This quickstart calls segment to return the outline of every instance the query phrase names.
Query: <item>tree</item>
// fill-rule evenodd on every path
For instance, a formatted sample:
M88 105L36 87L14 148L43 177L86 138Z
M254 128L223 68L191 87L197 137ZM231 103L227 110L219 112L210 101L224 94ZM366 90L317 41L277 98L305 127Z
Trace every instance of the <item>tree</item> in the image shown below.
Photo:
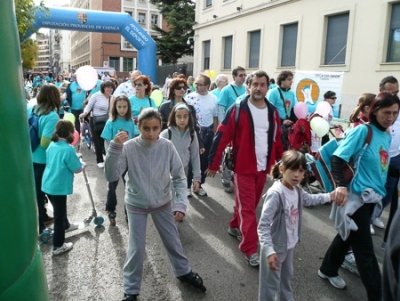
M32 27L35 20L35 14L37 10L48 10L44 5L44 1L42 0L41 1L39 6L35 6L34 1L32 0L15 0L15 10L20 41L22 41L23 37L30 31L35 32Z
M41 0L39 7L35 5L33 0L15 0L15 10L20 41L21 57L23 68L27 70L31 69L35 66L38 55L38 46L35 40L29 39L23 41L24 37L30 32L34 33L38 31L32 29L32 27L35 20L34 16L37 10L48 10L44 5L43 0Z
M23 65L23 69L29 70L33 68L35 66L38 55L38 47L37 42L31 39L27 39L21 43L21 58L23 62L22 65Z
M185 55L193 55L193 49L187 43L189 37L193 37L194 33L193 28L195 17L195 1L159 0L151 0L151 3L157 6L167 24L167 30L164 30L157 25L153 25L153 30L157 31L160 36L161 37L155 38L157 45L159 54L164 63L176 63L178 59Z

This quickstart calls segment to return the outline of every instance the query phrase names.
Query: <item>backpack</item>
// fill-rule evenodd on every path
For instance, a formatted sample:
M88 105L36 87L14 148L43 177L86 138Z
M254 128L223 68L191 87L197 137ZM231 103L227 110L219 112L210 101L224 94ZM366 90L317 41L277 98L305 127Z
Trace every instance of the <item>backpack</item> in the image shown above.
M190 144L192 144L192 143L194 139L195 132L191 130L190 132L191 140ZM169 129L168 127L168 140L171 140L172 134L170 127Z
M308 153L310 152L311 140L311 128L309 122L305 119L299 119L289 128L288 135L289 149L293 150L297 150L302 152L304 153Z
M39 122L40 116L36 114L35 113L35 107L37 106L34 106L28 117L29 130L31 147L32 153L36 150L40 143L39 130Z
M334 190L336 186L333 176L331 173L331 159L333 154L340 144L343 138L336 138L331 140L322 146L315 155L314 160L310 165L313 173L316 179L320 184L325 192L330 192ZM368 133L366 137L364 142L363 147L359 153L354 156L355 159L351 159L350 162L345 164L343 169L345 177L346 183L349 184L356 175L355 171L358 166L361 159L362 155L366 148L370 145L372 138L373 133L370 124L365 124L368 129Z

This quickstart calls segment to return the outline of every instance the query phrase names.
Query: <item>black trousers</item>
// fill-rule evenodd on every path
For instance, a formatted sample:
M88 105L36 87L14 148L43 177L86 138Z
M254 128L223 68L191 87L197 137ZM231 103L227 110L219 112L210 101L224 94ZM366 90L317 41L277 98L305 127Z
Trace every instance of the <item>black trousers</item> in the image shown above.
M44 164L37 163L33 163L34 178L35 182L36 198L38 210L38 216L39 234L43 232L43 231L46 227L45 222L46 215L45 200L45 194L41 189L42 183L42 179L43 175L46 165Z
M64 244L65 240L65 230L69 228L70 224L67 217L67 205L66 203L67 199L67 195L48 195L49 199L52 204L54 211L54 225L53 244L53 248L59 248Z
M382 296L381 289L381 275L377 260L374 253L372 238L370 232L370 224L371 214L374 208L375 204L365 204L352 215L352 218L358 227L358 231L351 231L350 235L345 242L338 233L325 254L324 259L320 268L321 272L330 277L338 276L338 271L344 259L347 252L351 245L356 261L358 270L362 281L367 291L368 299L370 301L380 301Z
M95 148L96 158L97 163L99 163L104 162L103 155L107 154L106 153L105 151L104 140L105 139L101 138L101 134L104 128L104 126L99 130L96 131L94 127L94 119L95 118L91 117L89 122L93 140Z

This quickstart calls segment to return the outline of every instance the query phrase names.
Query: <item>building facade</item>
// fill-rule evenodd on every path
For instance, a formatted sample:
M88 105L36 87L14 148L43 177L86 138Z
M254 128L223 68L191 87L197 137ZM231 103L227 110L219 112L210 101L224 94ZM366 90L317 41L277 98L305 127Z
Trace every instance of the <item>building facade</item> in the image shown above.
M137 50L119 34L103 33L83 32L73 31L71 34L71 68L76 69L81 66L88 65L95 67L111 67L115 69L120 78L127 76L130 71L136 69L137 63ZM152 24L162 25L162 18L157 7L151 4L149 0L76 0L72 0L71 7L86 9L115 12L123 12L127 13L143 27L152 37L156 37L156 32L151 29Z
M381 79L390 74L400 80L400 1L396 0L278 0L254 0L250 1L236 0L196 0L196 18L194 52L194 73L197 74L209 69L221 73L230 74L231 69L238 65L245 67L248 73L262 68L274 79L282 70L333 71L341 71L345 73L342 90L342 118L347 118L357 103L358 95L367 92L376 93Z
M47 34L41 33L37 33L36 36L36 41L38 45L38 57L36 63L36 64L32 70L32 73L47 72L49 71L51 67L50 58L51 58L50 53L50 42L49 35Z

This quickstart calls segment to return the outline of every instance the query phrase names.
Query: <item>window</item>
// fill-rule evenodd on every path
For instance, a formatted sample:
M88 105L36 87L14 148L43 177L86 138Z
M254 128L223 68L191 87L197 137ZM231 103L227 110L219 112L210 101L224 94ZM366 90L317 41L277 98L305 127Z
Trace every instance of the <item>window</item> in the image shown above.
M260 40L261 32L259 29L258 31L250 32L250 38L249 57L249 62L248 64L249 68L257 68L259 67L260 49Z
M151 17L151 23L155 25L158 25L158 15L154 14L152 14Z
M109 57L109 67L111 67L115 69L115 71L119 72L120 70L119 57Z
M298 23L294 23L292 24L284 25L283 28L282 44L281 55L281 67L291 66L295 66L296 57L297 37L298 27Z
M345 64L346 54L347 41L349 18L349 12L341 14L328 17L328 23L326 37L325 53L325 57L324 64L326 65Z
M133 58L123 58L123 71L131 72L129 71L134 70L133 65Z
M203 43L203 49L204 53L203 53L204 58L203 69L205 70L209 69L210 65L210 41L206 41L204 42Z
M211 7L212 5L212 0L205 0L205 6L207 7Z
M392 10L390 24L389 32L388 47L387 58L387 62L400 62L400 3L396 3L392 5Z
M146 14L144 13L139 13L138 16L138 23L143 24L145 24L146 16Z
M231 69L232 65L232 45L233 37L231 36L229 36L224 38L224 54L223 65L223 69Z

